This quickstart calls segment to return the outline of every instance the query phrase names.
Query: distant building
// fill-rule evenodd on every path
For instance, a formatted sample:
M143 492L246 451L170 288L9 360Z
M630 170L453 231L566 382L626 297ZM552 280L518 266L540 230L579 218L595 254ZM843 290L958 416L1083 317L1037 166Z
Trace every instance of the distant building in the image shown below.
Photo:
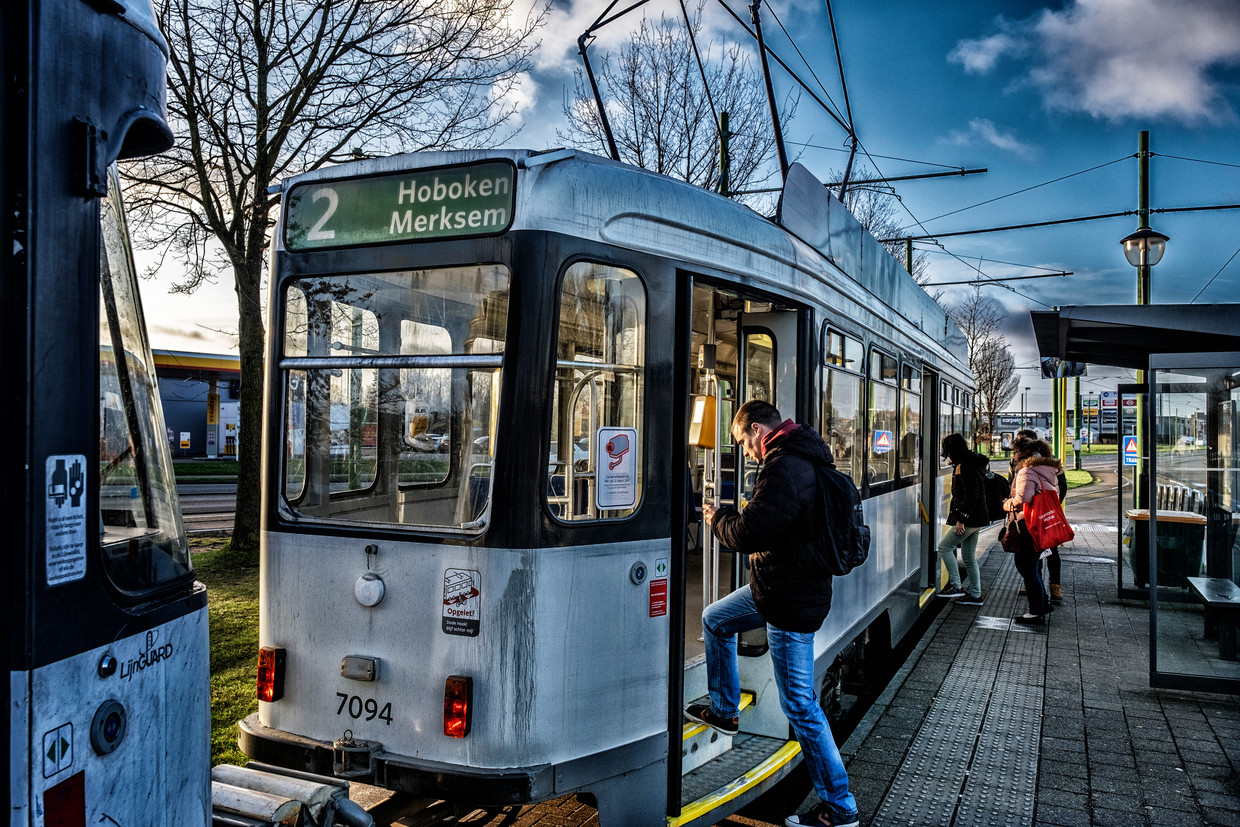
M153 354L169 442L174 457L219 458L236 458L239 435L240 357L235 356L154 349Z

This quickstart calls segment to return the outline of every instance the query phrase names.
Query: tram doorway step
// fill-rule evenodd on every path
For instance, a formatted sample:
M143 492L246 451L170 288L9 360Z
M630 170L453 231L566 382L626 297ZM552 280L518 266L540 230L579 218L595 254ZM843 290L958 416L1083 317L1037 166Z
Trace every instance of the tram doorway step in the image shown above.
M703 724L688 722L682 727L682 774L687 774L730 750L736 736L730 736ZM756 695L753 691L742 690L740 707L741 734L743 734L746 711L755 703ZM709 697L696 699L693 703L709 704Z

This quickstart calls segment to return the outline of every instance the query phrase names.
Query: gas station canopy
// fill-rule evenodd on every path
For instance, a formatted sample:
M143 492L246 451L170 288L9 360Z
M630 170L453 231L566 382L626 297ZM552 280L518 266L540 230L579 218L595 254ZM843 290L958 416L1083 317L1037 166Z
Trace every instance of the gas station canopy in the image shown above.
M1057 310L1031 312L1035 335L1041 356L1058 358L1064 361L1079 362L1144 370L1149 368L1149 355L1159 353L1240 352L1240 303L1204 305L1095 305L1061 307Z

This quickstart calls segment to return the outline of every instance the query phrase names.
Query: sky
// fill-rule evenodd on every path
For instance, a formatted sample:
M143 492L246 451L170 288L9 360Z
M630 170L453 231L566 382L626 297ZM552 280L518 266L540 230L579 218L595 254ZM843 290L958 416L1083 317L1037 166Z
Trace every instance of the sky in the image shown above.
M870 169L885 177L985 167L983 174L896 183L901 209L896 219L917 235L958 232L1135 210L1138 205L1138 132L1150 133L1150 206L1152 210L1240 204L1240 2L1233 0L1069 0L1060 3L897 0L834 0L832 6L854 127ZM1028 410L1050 410L1051 382L1040 378L1029 310L1077 304L1134 304L1137 272L1124 258L1120 240L1138 228L1136 215L1020 230L955 236L916 245L928 252L931 283L971 280L980 271L988 280L1069 270L1071 276L986 283L982 291L1009 312L1004 331L1011 342ZM1151 213L1150 226L1170 237L1164 259L1152 269L1152 303L1240 303L1240 210ZM576 38L605 10L604 2L554 0L531 71L519 90L521 133L505 145L542 149L559 145L555 130L566 131L563 107L580 66ZM153 348L235 354L236 297L226 280L185 298L166 294L172 278L162 275L141 285ZM844 103L825 5L821 0L772 0L763 6L763 29L769 46L841 108ZM804 94L785 137L790 155L823 180L831 180L846 164L846 133ZM712 0L703 44L717 51L733 41L752 47L745 32ZM606 26L590 51L598 61L636 27L640 10ZM1132 373L1093 366L1081 383L1082 393L1111 389ZM667 0L651 0L641 11L679 17L679 6ZM780 100L793 90L793 82L776 66L773 79ZM969 286L942 286L944 304L962 300ZM749 20L747 7L729 0L738 17Z

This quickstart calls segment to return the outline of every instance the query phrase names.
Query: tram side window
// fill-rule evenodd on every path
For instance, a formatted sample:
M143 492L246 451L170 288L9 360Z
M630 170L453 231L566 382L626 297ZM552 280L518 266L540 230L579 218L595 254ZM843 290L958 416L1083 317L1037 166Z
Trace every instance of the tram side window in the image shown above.
M101 202L100 296L99 407L99 503L98 528L104 572L120 591L140 596L191 575L187 541L184 534L155 373L140 308L136 278L120 197L120 183L114 167L110 168L108 194ZM52 496L80 499L87 475L80 463L59 461L51 471Z
M470 267L312 278L291 283L285 290L284 337L285 380L284 489L286 512L294 517L474 530L479 529L491 494L490 464L508 305L508 272L500 264Z
M823 378L824 395L822 417L824 434L832 451L837 469L853 478L856 485L861 486L863 468L858 450L861 436L864 378L862 374L864 350L860 342L837 332L828 330L824 350L824 359L827 365Z
M953 432L952 386L944 381L941 386L940 407L940 439ZM940 450L940 471L952 468L950 460L942 456Z
M870 350L870 438L869 443L868 478L871 485L892 481L896 471L895 463L898 455L897 435L899 423L897 404L898 363L895 358L877 350Z
M961 433L972 442L974 430L974 418L973 399L971 394L967 393L962 393L962 415L963 417Z
M921 442L920 424L921 408L920 384L921 380L920 370L915 366L907 364L901 364L900 449L899 461L901 479L915 478L920 470Z
M632 514L641 499L643 480L644 377L646 304L644 285L632 270L578 261L566 270L561 287L546 496L550 510L558 519L573 521L621 518Z

